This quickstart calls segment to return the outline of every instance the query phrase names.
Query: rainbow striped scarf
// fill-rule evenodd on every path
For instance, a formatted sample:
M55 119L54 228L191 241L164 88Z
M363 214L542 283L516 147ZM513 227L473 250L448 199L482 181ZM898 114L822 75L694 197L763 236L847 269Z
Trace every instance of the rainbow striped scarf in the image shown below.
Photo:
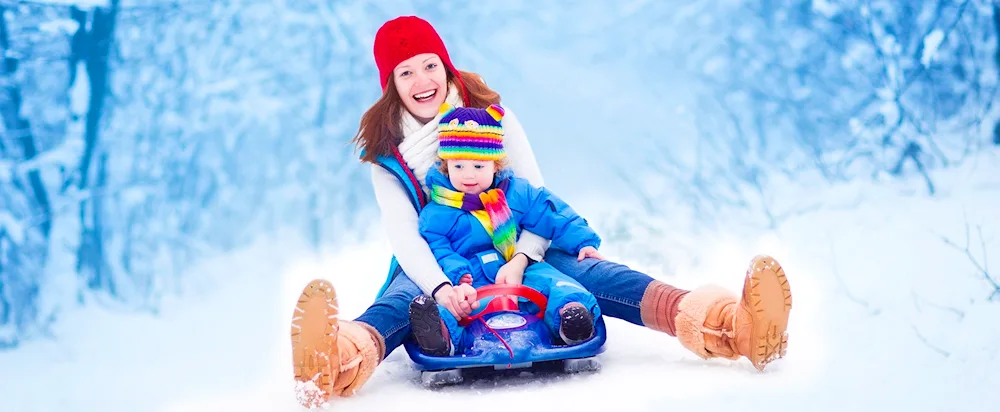
M507 203L505 191L510 180L502 179L498 187L476 195L467 194L438 185L431 186L431 197L434 202L447 206L458 208L470 212L481 223L491 237L494 246L503 256L506 262L513 258L516 242L516 228L512 213Z

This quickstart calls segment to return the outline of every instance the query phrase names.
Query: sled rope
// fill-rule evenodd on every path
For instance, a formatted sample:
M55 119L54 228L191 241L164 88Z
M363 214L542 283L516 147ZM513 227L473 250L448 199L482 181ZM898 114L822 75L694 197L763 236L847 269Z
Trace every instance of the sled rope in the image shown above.
M511 359L514 359L512 348L508 344L499 334L485 322L481 316L478 320L483 323L486 329L492 333L501 341L508 351L510 355Z

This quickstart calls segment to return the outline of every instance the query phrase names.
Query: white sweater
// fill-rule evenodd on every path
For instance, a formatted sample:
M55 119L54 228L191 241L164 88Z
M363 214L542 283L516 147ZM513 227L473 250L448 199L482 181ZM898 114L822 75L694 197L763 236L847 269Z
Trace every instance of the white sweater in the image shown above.
M390 246L405 274L423 291L429 294L438 286L449 281L443 272L425 239L420 235L418 227L418 215L410 202L408 193L396 177L377 164L371 167L371 178L381 215L381 223L386 231ZM429 195L425 180L428 171L438 160L437 155L438 145L437 124L440 119L440 114L426 124L422 124L404 109L401 123L404 138L398 147L407 165L414 173L425 193ZM527 180L534 186L543 187L543 180L534 155L523 129L513 112L505 106L505 113L502 122L504 133L504 146L514 174ZM517 243L517 252L522 252L539 262L549 245L549 240L524 230ZM456 107L463 105L455 87L450 87L446 101Z

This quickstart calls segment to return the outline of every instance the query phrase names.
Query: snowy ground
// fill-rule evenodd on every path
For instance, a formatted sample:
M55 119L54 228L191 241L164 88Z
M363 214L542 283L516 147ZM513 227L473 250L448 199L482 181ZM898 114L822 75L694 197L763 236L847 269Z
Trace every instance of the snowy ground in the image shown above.
M698 239L697 255L674 265L674 273L651 273L684 288L710 281L738 289L745 264L757 252L773 253L786 267L794 297L788 356L760 374L745 361L702 361L679 346L671 337L609 319L609 339L601 373L590 375L481 381L437 391L422 389L404 351L395 351L358 396L333 404L335 410L378 411L410 409L415 405L506 411L538 406L573 411L604 410L663 410L685 405L703 410L729 410L740 404L755 410L979 410L1000 403L1000 327L1000 300L987 301L992 289L963 251L945 245L942 235L964 247L966 220L972 230L970 251L978 261L1000 262L1000 216L995 209L1000 197L1000 164L994 152L973 164L935 176L948 191L936 199L887 192L905 192L905 184L853 184L825 192L815 199L862 199L849 208L824 200L830 207L790 219L778 231L740 237L720 233ZM33 342L16 351L0 353L0 411L298 411L291 394L287 322L298 291L312 277L326 277L338 287L346 316L359 315L382 282L389 251L378 230L371 239L337 251L313 253L291 235L263 238L250 248L206 262L189 271L187 295L166 302L160 316L112 313L93 307L65 315L56 326L54 340ZM981 225L985 246L979 242L976 226ZM994 268L993 280L1000 281L1000 268Z

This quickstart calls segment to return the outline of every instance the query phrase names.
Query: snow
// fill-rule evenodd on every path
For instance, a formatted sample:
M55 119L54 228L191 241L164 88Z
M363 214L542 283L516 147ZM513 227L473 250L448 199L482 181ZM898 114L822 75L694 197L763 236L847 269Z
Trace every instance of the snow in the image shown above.
M74 82L69 91L70 101L70 112L82 118L88 111L90 103L90 81L89 76L85 75L87 72L86 62L82 61L77 64L76 68L78 75L74 78Z
M51 149L40 154L33 159L21 162L18 167L18 173L27 173L33 170L70 165L78 160L84 149L84 142L80 139L67 139L58 146Z
M40 24L39 28L41 31L53 34L73 34L79 27L79 23L74 20L68 19L56 19Z
M13 163L8 161L0 160L0 183L7 184L12 178L13 174L12 172L14 168Z
M0 230L2 230L10 237L13 242L19 243L23 241L24 235L24 228L20 221L5 210L0 210Z
M963 167L938 173L936 177L949 190L934 199L907 193L908 183L848 184L814 195L817 201L854 196L863 199L855 208L828 207L791 217L775 231L744 235L733 232L709 233L690 238L698 253L676 264L671 274L650 272L669 283L689 288L709 281L738 291L747 262L755 253L769 253L782 262L792 286L793 302L788 355L758 374L747 361L702 360L685 350L671 337L609 318L609 338L599 374L527 376L482 380L437 390L424 389L402 348L391 354L358 396L333 400L330 410L373 411L400 410L417 405L476 405L477 410L515 410L538 407L580 411L615 409L636 410L694 407L700 410L766 409L777 410L958 410L1000 402L996 388L1000 383L1000 329L991 326L1000 315L1000 301L989 301L991 288L963 251L944 244L943 236L964 248L966 222L970 229L970 254L980 262L1000 261L1000 218L993 207L1000 198L1000 164L994 151ZM101 410L106 411L299 411L289 364L288 323L299 289L315 276L329 279L337 287L344 319L359 315L371 301L383 280L390 252L378 228L371 229L378 236L335 250L311 251L304 240L288 233L261 238L248 248L204 262L185 275L187 296L164 300L159 316L118 313L91 307L64 315L55 326L53 340L26 343L19 351L0 353L0 410L35 411ZM616 261L618 247L605 254ZM981 245L976 228L982 227Z
M813 0L812 3L813 10L827 17L831 17L835 16L840 9L839 5L833 4L827 0Z
M944 38L944 32L940 29L935 29L924 38L923 43L923 52L921 56L921 62L924 66L928 66L934 58Z
M111 3L107 0L32 0L33 3L59 5L74 5L82 9L88 9L100 7L108 7Z

